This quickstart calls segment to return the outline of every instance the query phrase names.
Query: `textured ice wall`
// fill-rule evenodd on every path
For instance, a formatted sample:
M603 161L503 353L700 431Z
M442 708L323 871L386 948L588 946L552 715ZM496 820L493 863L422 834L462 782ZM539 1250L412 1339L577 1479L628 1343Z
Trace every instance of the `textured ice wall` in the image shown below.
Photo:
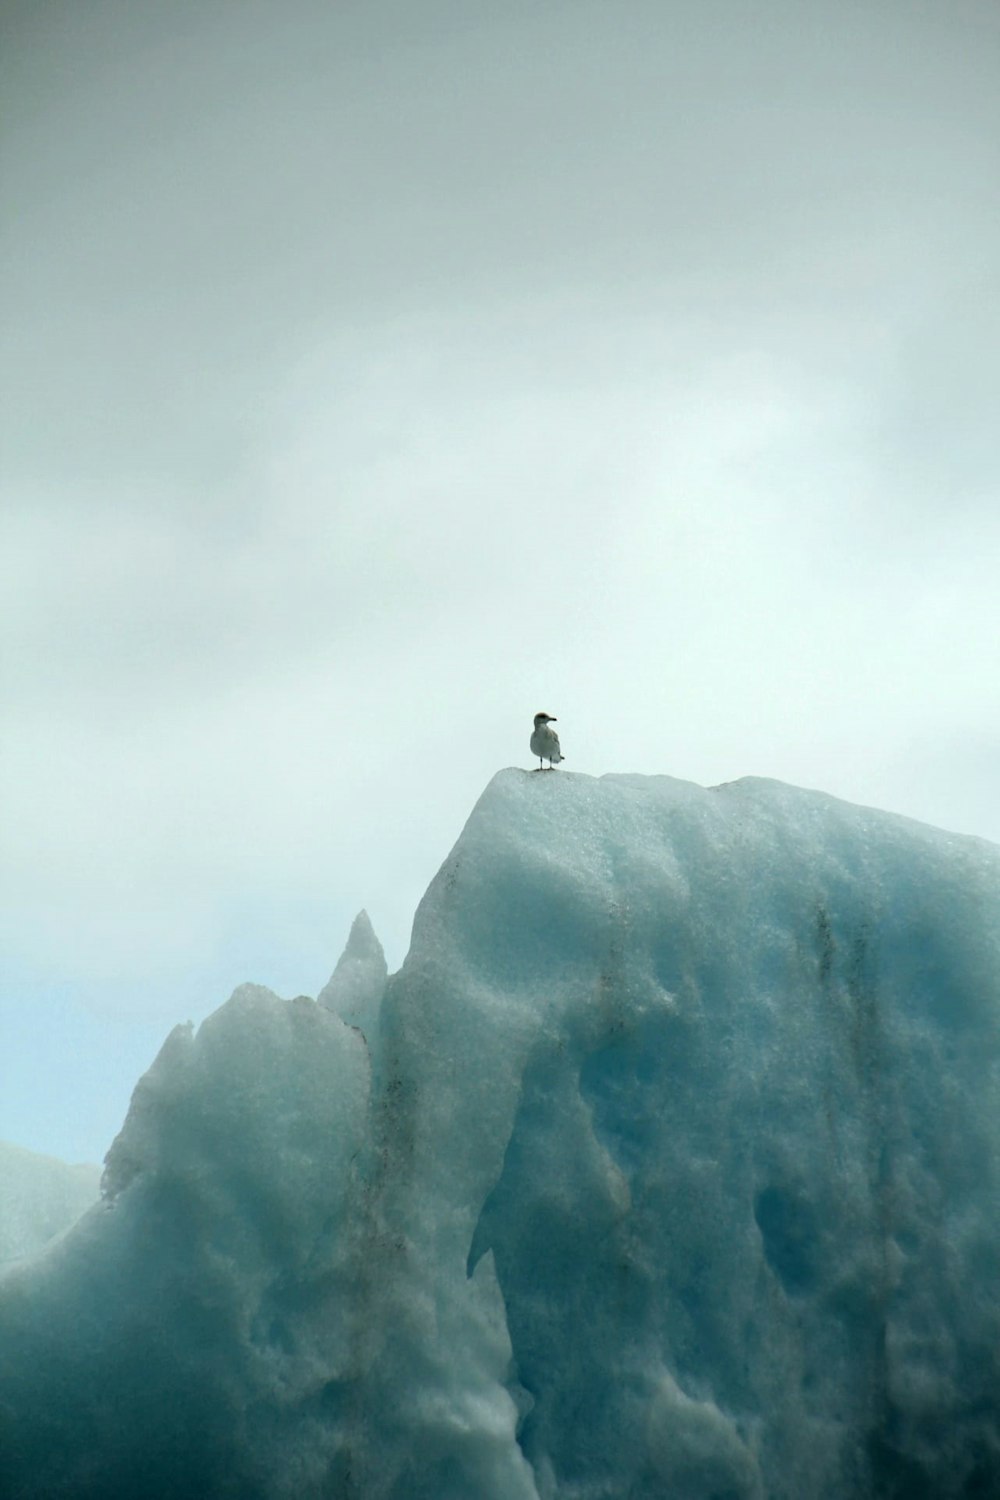
M420 907L406 964L388 983L366 921L356 931L321 1006L244 988L193 1036L179 1028L143 1082L107 1165L108 1200L41 1263L0 1286L0 1480L14 1496L159 1495L619 1500L982 1496L1000 1492L1000 849L773 783L750 780L710 791L668 779L506 772L494 779ZM364 1020L368 1039L325 1007Z
M667 779L504 774L489 789L420 909L411 954L387 1008L403 1075L417 1078L413 1181L434 1186L433 1261L452 1288L466 1243L470 1268L492 1250L512 1345L512 1391L525 1413L518 1435L542 1495L973 1495L1000 1484L1000 849L757 779L708 792Z

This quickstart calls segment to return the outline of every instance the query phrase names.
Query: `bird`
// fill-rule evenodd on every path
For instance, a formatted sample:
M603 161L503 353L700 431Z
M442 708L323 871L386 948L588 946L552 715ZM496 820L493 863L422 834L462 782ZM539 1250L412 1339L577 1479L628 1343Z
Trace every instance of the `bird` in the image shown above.
M548 725L557 720L553 717L541 711L534 716L534 728L530 742L530 748L533 754L539 757L539 770L543 769L542 760L549 760L549 770L553 769L555 764L563 760L558 736Z

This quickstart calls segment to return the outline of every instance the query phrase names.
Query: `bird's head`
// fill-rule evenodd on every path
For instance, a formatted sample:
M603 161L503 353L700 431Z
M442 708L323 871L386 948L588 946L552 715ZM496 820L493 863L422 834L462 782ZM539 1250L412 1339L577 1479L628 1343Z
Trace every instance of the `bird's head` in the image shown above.
M543 724L556 721L555 716L551 716L541 711L534 716L534 724L536 728L540 725Z

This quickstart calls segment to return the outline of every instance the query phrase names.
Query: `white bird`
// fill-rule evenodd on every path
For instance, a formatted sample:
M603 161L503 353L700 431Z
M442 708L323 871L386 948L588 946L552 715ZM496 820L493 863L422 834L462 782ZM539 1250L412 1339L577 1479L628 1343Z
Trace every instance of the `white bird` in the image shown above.
M557 733L549 728L549 724L556 721L554 717L543 712L534 715L534 728L530 742L530 748L533 754L539 757L539 770L543 769L541 762L546 758L549 762L549 770L553 768L555 764L563 760Z

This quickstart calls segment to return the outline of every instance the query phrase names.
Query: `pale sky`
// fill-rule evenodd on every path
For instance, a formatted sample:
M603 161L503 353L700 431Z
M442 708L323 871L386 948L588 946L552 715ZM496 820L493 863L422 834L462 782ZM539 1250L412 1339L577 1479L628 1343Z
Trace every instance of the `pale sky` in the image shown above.
M0 1138L72 1159L100 1160L122 1120L132 1088L174 1022L202 1018L248 978L289 996L322 988L362 905L398 967L417 901L494 771L523 764L534 711L557 714L568 771L665 773L708 785L750 774L774 777L1000 841L1000 457L1000 9L993 0L717 3L712 0L307 0L7 0L2 11L2 226L3 992L0 1004Z

